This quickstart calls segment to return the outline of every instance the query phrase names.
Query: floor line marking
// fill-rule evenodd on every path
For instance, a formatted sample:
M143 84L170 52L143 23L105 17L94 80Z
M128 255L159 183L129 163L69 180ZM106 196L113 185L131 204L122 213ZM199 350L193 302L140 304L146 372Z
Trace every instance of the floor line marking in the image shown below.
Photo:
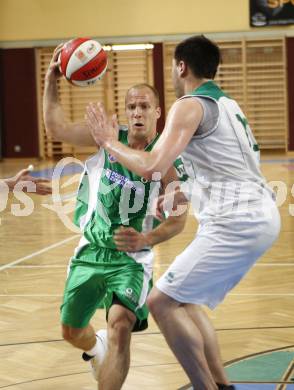
M0 266L0 271L2 271L8 268L12 268L11 267L24 261L32 258L49 250L53 249L66 243L71 241L76 238L80 236L79 235L75 235L68 238L51 245L48 246L38 251L32 253L28 255L11 262L2 266Z

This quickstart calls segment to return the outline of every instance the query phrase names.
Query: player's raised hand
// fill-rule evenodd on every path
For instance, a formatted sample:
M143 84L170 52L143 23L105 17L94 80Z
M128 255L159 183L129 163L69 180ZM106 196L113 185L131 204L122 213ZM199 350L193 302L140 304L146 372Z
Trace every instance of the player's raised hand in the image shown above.
M116 230L114 235L114 239L117 249L121 251L132 252L138 251L150 245L145 234L137 231L134 228L130 227L123 227L123 226Z
M86 112L85 119L88 126L95 141L99 146L103 147L108 144L110 144L114 141L118 139L119 128L116 114L111 115L113 116L108 116L102 103L90 103L87 107Z
M52 80L57 80L57 79L62 77L62 74L59 69L60 63L59 59L59 55L62 49L64 44L62 43L56 47L54 51L48 68L46 74L45 78L49 81Z

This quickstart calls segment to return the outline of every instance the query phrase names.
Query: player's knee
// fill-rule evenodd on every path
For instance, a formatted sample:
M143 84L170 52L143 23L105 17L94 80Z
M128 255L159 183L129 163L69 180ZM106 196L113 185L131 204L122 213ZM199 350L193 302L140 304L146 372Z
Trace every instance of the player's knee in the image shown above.
M160 306L161 300L159 294L158 295L155 291L151 291L151 292L147 298L147 302L146 302L150 312L154 316L156 315L158 311L158 307Z
M146 302L150 312L155 319L155 320L159 319L163 316L165 315L165 311L169 309L169 307L166 303L166 300L169 299L166 295L162 293L158 290L157 289L153 289L149 295Z
M63 325L62 328L62 335L63 339L71 343L78 339L82 336L84 330L81 328L71 328L73 327Z
M121 353L129 348L131 336L131 332L133 327L133 322L129 318L125 317L121 317L117 319L114 319L108 322L108 339L110 348L114 348L120 353Z

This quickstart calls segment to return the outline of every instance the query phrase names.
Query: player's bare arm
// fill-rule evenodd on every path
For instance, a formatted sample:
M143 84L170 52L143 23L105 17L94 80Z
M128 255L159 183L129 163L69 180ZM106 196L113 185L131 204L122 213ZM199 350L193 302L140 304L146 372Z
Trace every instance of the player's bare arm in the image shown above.
M63 45L61 43L54 51L53 55L46 74L43 101L43 114L45 126L47 134L56 140L74 145L87 146L92 146L96 145L88 128L85 122L73 123L67 121L64 113L58 98L57 80L62 76L59 70L59 66L60 64L58 58Z
M117 139L114 129L117 125L113 118L108 117L103 106L104 105L89 105L87 108L87 123L97 144L103 147L121 163L130 170L147 179L151 179L154 172L160 172L163 177L176 158L185 148L192 137L195 133L201 121L203 114L203 110L201 105L196 99L190 98L185 98L174 103L168 115L165 127L159 140L151 152L138 151L121 144Z
M26 184L30 183L34 183L36 189L33 192L40 195L47 195L52 193L52 189L50 185L49 187L50 180L41 177L37 178L30 175L31 169L27 168L28 169L22 169L14 176L6 179L0 180L8 186L9 191L16 191L20 189L24 192L32 192L27 190ZM19 183L24 185L23 186L17 187L15 186Z
M159 243L167 240L173 237L181 232L184 228L186 221L188 213L188 202L185 197L185 203L183 203L178 207L176 202L174 202L177 194L181 194L180 187L181 182L179 180L175 167L171 166L168 170L166 174L162 179L163 196L166 195L170 195L171 202L169 203L168 208L161 210L162 214L168 216L158 227L149 232L147 237L153 246ZM165 214L167 210L168 214Z
M179 181L175 168L172 166L164 177L162 183L164 191L157 199L157 213L163 214L167 212L170 217L177 217L182 215L186 218L185 216L188 211L189 204L189 200L182 191L183 182Z

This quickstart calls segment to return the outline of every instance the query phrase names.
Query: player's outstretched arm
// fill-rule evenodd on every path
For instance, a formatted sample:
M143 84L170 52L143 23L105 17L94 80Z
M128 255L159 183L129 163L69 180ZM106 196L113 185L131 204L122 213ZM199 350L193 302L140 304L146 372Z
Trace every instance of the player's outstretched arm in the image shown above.
M114 135L114 129L117 125L112 118L108 117L102 105L94 106L90 104L87 108L87 123L97 144L104 148L122 164L130 170L150 180L154 172L160 172L163 177L175 160L185 148L190 140L197 130L203 115L203 110L201 105L196 99L190 98L186 98L175 102L168 115L165 127L161 136L151 152L147 152L132 149L120 143Z
M18 182L20 184L19 189L20 187L21 191L27 192L33 192L37 194L42 195L47 195L52 193L52 190L50 186L48 186L48 183L50 183L50 180L43 178L37 178L30 175L31 170L32 169L28 168L20 171L14 176L10 178L4 179L2 179L3 184L4 182L8 187L10 192L11 191L16 191L18 190L17 186ZM27 189L29 188L25 186L26 182L27 184L32 183L33 183L34 187L34 191L30 191ZM24 184L24 186L21 185Z
M64 113L58 98L57 80L62 76L59 70L59 63L58 58L63 45L61 43L54 51L52 58L45 77L45 83L43 99L43 114L46 131L47 134L56 140L59 141L74 145L87 146L94 146L96 144L85 122L71 123L66 120Z

